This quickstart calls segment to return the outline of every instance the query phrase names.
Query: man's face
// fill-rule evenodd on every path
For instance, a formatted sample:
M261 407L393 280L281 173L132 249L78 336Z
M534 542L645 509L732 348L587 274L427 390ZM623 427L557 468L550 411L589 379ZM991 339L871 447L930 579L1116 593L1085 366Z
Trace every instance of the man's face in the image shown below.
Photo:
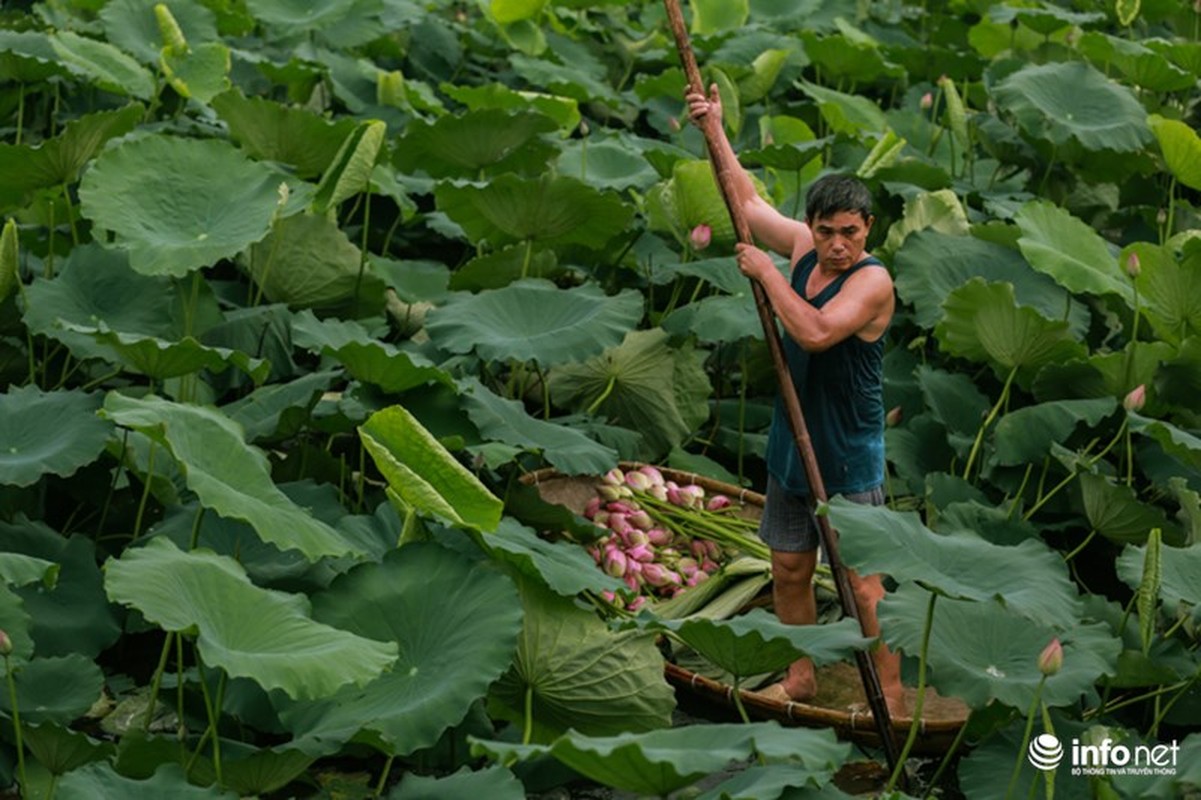
M809 221L819 264L826 269L841 271L849 268L859 261L863 254L874 216L865 220L857 211L840 211L832 215Z

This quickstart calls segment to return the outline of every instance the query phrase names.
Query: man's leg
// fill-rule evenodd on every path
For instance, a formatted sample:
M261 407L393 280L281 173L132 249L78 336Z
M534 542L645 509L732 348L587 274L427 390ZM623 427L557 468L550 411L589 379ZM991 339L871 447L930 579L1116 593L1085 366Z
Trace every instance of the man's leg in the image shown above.
M872 654L884 698L892 716L902 716L906 711L906 707L900 675L900 659L898 654L893 652L881 641ZM878 638L880 630L877 614L877 604L885 594L880 574L861 577L853 570L848 569L847 573L855 596L864 635Z
M780 621L789 624L814 624L816 620L816 605L813 587L813 579L818 551L790 552L772 550L773 599L775 612ZM816 682L813 665L810 659L802 658L792 664L781 684L789 697L794 700L808 700L816 694Z

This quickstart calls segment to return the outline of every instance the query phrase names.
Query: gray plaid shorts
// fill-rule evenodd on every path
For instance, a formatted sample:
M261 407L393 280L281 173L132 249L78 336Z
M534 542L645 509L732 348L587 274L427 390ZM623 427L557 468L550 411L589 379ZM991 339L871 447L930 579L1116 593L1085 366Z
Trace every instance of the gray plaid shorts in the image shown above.
M769 477L764 508L760 521L759 536L773 551L790 552L808 552L817 549L820 539L820 534L811 497L794 495L788 492L773 478ZM885 498L882 486L865 492L843 494L846 498L854 502L871 505L884 505Z

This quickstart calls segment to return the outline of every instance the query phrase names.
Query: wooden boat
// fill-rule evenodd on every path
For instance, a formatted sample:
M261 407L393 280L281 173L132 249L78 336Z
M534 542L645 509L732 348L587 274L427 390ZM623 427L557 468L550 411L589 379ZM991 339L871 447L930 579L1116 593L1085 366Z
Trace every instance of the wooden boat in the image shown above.
M818 669L819 694L809 702L780 701L748 689L740 690L742 703L751 717L764 720L775 720L785 725L833 729L839 737L869 747L880 746L879 735L867 703L857 668L851 663L839 663ZM958 699L941 697L927 686L922 718L913 751L914 755L936 755L948 751L967 718L970 709ZM565 476L550 468L527 474L522 482L537 487L543 500L565 506L579 515L596 492L601 479L587 476ZM732 686L670 661L665 661L665 678L677 689L704 703L716 704L728 715L735 707ZM664 477L681 485L696 484L705 489L707 495L723 494L740 503L739 514L756 519L762 512L764 495L704 476L660 467ZM912 716L898 716L891 720L898 742L904 741L912 723ZM917 691L910 686L906 690L908 707L914 706ZM640 464L621 463L622 470L636 469Z

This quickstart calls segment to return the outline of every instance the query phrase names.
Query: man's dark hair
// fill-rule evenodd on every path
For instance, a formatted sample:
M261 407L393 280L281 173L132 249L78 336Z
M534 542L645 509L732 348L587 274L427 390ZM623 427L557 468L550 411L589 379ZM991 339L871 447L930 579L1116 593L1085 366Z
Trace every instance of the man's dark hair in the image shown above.
M846 175L830 174L820 178L810 186L806 201L806 220L813 221L829 217L840 212L858 212L865 222L872 216L872 197L866 186L859 179Z

